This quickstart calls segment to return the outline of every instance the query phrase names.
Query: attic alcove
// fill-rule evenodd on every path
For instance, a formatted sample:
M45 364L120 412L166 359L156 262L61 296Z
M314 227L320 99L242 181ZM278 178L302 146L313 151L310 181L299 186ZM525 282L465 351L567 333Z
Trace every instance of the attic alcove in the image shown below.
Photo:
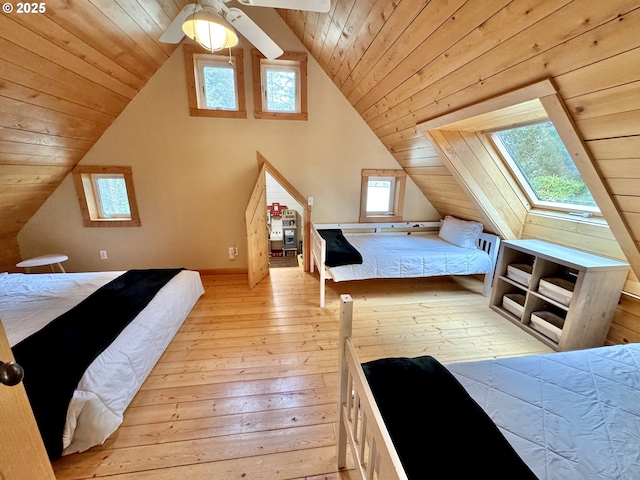
M530 231L543 214L536 212L523 193L510 178L511 174L501 161L500 155L484 133L488 130L547 119L552 122L595 200L606 222L586 222L582 219L576 220L562 214L548 215L552 224L565 223L565 233L545 240L627 261L636 266L640 266L640 256L630 231L620 214L598 171L595 163L576 129L552 80L544 80L441 116L418 125L417 129L429 137L440 153L449 169L494 231L506 239L517 239L537 236ZM604 239L611 231L610 241L590 242L581 235L586 230L599 231L598 235Z

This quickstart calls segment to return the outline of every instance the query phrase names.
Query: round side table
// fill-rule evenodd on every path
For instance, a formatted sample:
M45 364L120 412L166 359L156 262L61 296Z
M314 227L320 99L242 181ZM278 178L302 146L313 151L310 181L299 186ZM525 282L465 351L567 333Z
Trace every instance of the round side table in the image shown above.
M64 269L60 263L68 260L68 256L63 254L49 254L47 255L39 256L24 260L16 264L16 267L26 268L42 266L51 265L51 270L55 273L54 265L57 265L61 273L66 273Z

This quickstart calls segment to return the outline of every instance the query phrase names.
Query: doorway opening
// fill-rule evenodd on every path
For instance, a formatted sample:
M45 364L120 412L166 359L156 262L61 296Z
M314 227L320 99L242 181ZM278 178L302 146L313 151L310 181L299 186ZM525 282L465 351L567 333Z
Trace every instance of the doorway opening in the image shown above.
M298 215L294 214L296 226L300 224L300 237L296 236L295 241L289 238L289 242L292 246L292 252L295 251L296 256L301 255L303 271L308 272L310 268L309 242L305 240L310 238L311 220L311 207L305 197L301 195L294 186L257 151L259 171L257 180L245 210L245 219L247 232L248 272L248 281L250 289L254 288L262 279L269 275L270 269L269 265L270 231L273 228L268 225L271 215L267 207L266 180L267 172L302 208L302 214L298 223ZM292 224L281 225L283 243L286 239L284 233L285 227L292 227ZM271 206L272 211L277 205L279 211L283 210L280 203L272 201ZM298 250L303 250L299 254Z
M269 234L268 236L269 268L280 268L284 267L295 268L302 268L302 261L304 240L304 220L305 208L280 184L276 178L267 171L266 176L266 190L267 212L268 218L267 222Z

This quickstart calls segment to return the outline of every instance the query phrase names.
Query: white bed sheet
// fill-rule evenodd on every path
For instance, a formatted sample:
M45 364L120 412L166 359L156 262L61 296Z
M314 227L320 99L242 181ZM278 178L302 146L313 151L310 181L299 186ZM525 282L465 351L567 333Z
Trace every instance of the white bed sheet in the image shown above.
M89 367L81 379L70 403L63 437L64 455L85 450L95 445L102 444L122 423L123 413L193 307L204 291L199 272L184 270L177 275L161 289L145 308L121 333L115 340ZM10 274L0 275L0 319L7 333L10 345L16 344L80 302L98 288L125 272L92 272L86 273L52 274Z
M362 254L363 264L358 264L327 268L329 274L335 282L377 278L404 278L449 275L460 275L481 274L491 272L492 267L489 255L480 249L475 250L462 248L440 239L436 233L386 233L382 234L345 234L346 239Z
M601 480L605 479L630 480L640 479L640 343L534 356L451 364L446 366L492 419L521 457L541 480Z

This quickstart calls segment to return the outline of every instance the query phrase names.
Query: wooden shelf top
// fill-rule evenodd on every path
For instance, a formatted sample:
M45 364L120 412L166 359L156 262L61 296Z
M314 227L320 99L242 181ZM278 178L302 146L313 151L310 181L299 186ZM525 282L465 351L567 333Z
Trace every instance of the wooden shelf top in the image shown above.
M562 263L573 268L580 269L588 268L590 269L613 270L628 270L629 264L608 258L534 239L527 239L523 240L506 240L502 242L503 248L512 248L535 256Z

